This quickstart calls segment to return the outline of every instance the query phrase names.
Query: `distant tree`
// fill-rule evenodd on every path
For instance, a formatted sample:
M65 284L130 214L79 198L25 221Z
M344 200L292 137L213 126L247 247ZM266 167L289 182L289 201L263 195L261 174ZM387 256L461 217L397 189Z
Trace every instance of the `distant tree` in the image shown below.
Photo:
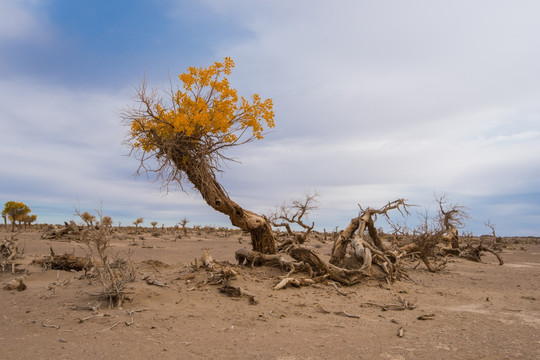
M179 76L183 86L163 91L147 90L146 82L142 82L135 96L136 105L127 109L122 116L130 128L128 144L131 148L131 155L140 160L139 172L154 172L165 188L172 182L182 186L186 182L190 182L212 208L227 215L233 225L251 233L252 249L263 253L276 253L275 236L268 221L263 217L255 213L244 209L232 200L216 178L224 162L231 159L224 154L225 150L263 138L264 123L270 128L274 127L274 116L272 99L263 100L258 94L252 95L250 100L237 96L237 91L229 86L228 76L235 64L230 58L225 58L224 63L216 62L207 68L198 68L190 67L187 72Z
M492 247L495 249L500 249L501 247L501 245L505 247L506 247L506 244L499 235L498 237L495 230L495 224L492 223L491 220L488 220L484 225L490 228L492 233L493 239Z
M81 219L85 222L88 227L91 227L96 219L96 217L87 212L85 212L80 215Z
M143 223L144 219L143 221L143 218L140 218L136 219L133 223L136 227L137 229L138 227L138 225L142 223Z
M25 216L31 212L30 208L26 205L21 202L10 201L5 203L4 209L2 212L2 216L8 218L12 223L12 232L16 231L15 230L15 224L18 220L19 224L19 231L20 229L20 225L23 220Z
M106 227L111 227L113 222L111 217L107 216L104 216L101 221L101 224Z
M186 226L189 221L188 219L184 217L179 223L180 226L181 224L183 231L184 235L187 235L187 230Z
M31 225L31 223L36 221L37 219L37 215L28 215L28 214L24 216L23 220L22 220L25 225L25 230L26 230L28 225Z
M153 228L154 229L155 229L158 223L157 221L152 221L151 224Z

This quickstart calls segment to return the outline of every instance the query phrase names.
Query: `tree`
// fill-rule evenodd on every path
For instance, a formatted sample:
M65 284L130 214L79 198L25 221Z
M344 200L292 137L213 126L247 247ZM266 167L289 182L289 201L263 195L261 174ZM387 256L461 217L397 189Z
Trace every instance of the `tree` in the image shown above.
M87 212L85 212L80 215L81 219L85 222L88 227L94 226L93 225L93 223L96 219L96 217Z
M184 235L187 235L187 230L186 226L189 221L185 216L179 223L182 227Z
M359 215L351 220L350 224L345 228L335 241L331 253L330 264L340 267L346 267L348 260L346 257L349 245L351 249L351 259L353 263L361 264L360 270L369 270L373 262L380 265L388 275L388 279L393 280L399 276L398 272L399 270L394 262L389 259L396 257L384 244L375 225L378 216L384 216L389 219L388 212L392 210L398 210L402 215L409 214L407 208L410 206L405 199L397 199L378 209L369 208L363 209L359 204L360 210Z
M140 218L136 219L133 223L136 227L138 230L138 225L144 221L143 218Z
M157 221L152 221L151 224L153 228L154 229L155 229L158 223Z
M109 228L111 227L113 222L111 217L109 216L104 216L101 221L101 225L105 226L105 227Z
M185 182L190 182L212 208L228 216L232 224L250 233L254 250L264 253L275 253L275 239L269 222L261 216L243 208L232 200L216 178L225 162L232 159L225 155L226 150L263 138L264 124L270 128L274 127L274 116L272 99L263 99L257 94L253 94L249 100L237 95L237 91L229 86L228 76L235 64L230 58L225 58L224 63L216 62L207 68L198 68L190 67L186 73L179 75L182 86L163 91L157 90L148 90L144 79L140 84L135 96L136 105L128 108L123 115L123 119L130 128L127 144L131 147L131 155L140 160L139 172L153 172L166 189L170 183L178 184L182 189Z
M459 237L458 228L463 227L465 220L469 218L469 216L466 211L467 207L451 204L449 204L445 194L435 198L439 206L439 210L438 221L444 232L443 238L447 241L449 249L459 249Z
M36 221L37 219L37 215L28 215L28 214L24 216L22 220L24 222L25 226L25 230L26 230L28 225L31 225L31 223Z
M5 203L5 206L2 215L3 217L7 216L12 223L12 232L15 231L15 224L17 220L19 223L19 231L20 229L20 225L26 215L28 215L31 211L29 207L23 203L19 202L10 201Z

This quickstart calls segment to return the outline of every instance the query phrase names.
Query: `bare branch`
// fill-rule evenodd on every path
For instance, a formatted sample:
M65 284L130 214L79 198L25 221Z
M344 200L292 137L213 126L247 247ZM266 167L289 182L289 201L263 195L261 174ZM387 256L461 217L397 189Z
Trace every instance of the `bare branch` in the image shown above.
M284 227L289 235L295 239L285 245L298 244L303 244L314 227L314 222L310 226L304 222L305 217L308 217L312 211L318 209L318 203L317 199L320 195L315 191L312 193L306 193L303 199L299 200L294 200L290 203L285 203L278 208L268 217L271 224L276 227ZM305 231L301 233L296 233L291 229L291 224L297 224Z

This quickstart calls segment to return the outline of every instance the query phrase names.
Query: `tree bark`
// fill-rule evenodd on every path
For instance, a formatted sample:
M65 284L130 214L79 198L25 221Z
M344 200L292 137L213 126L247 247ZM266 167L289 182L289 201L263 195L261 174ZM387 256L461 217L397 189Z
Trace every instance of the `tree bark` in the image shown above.
M338 266L342 266L343 261L346 254L347 247L349 244L355 232L360 225L360 216L352 219L350 223L347 227L339 236L335 241L333 247L329 263Z
M230 217L231 224L240 228L245 231L251 232L252 250L267 254L272 254L276 253L276 247L274 235L270 225L266 219L259 215L251 211L244 209L232 200L223 188L217 181L214 174L207 164L193 159L185 163L181 160L174 163L185 172L189 180L200 193L204 200L214 209Z

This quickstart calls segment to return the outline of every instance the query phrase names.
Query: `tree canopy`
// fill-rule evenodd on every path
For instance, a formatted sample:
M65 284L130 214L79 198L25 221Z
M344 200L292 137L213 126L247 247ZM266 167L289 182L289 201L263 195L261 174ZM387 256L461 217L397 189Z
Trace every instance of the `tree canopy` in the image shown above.
M262 138L265 124L268 128L274 128L274 117L272 99L263 99L257 94L253 94L250 99L238 96L236 89L230 87L228 78L234 66L233 60L227 57L223 62L216 62L206 68L189 67L187 72L177 76L183 85L174 90L171 82L171 89L165 91L149 90L145 81L141 82L136 97L138 105L127 110L123 116L130 127L128 143L132 150L141 161L142 169L156 172L167 184L174 179L181 183L184 179L186 170L194 165L208 167L212 172L219 170L222 160L230 160L223 154L225 149ZM157 160L157 166L152 169L150 159Z
M9 201L5 203L4 209L2 212L2 216L5 217L7 216L12 223L12 232L15 228L15 223L16 221L20 222L24 221L25 217L31 212L30 208L22 202Z

